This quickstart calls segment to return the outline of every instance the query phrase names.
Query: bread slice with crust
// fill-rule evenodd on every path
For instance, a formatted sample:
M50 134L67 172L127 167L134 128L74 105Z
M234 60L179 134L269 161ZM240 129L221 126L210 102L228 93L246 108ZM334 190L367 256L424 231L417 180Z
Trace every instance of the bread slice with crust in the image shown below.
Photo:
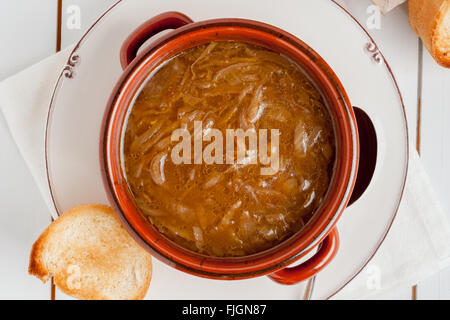
M436 61L441 65L450 69L450 0L409 0L408 4L409 8L409 18L412 27L422 40L425 46Z
M74 208L65 213L49 226L34 244L30 253L29 272L45 282L53 275L56 285L65 293L80 299L90 299L94 300L105 299L143 299L148 289L152 274L152 266L151 257L128 233L121 224L111 208L103 205L83 205Z

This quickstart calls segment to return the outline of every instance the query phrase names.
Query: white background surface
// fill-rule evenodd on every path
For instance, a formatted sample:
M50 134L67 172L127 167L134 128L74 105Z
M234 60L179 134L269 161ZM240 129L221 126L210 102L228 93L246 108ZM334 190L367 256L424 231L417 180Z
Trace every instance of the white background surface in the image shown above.
M404 99L409 125L412 149L416 144L416 138L420 136L419 143L422 158L444 208L450 213L450 199L447 195L450 185L450 127L450 71L436 65L409 26L407 15L407 5L403 6L381 18L381 28L369 30L391 66L399 84ZM50 222L48 211L34 183L9 134L5 121L0 114L0 204L0 299L50 299L50 285L43 285L36 279L27 274L28 256L32 243ZM57 0L40 0L38 6L36 0L1 0L0 5L0 38L2 45L0 52L0 81L54 53L56 48L57 12ZM115 2L115 0L62 0L62 48L78 40L99 14ZM417 299L450 299L450 270L445 270L418 285ZM370 14L366 11L371 4L369 0L339 0L365 27ZM67 10L72 4L81 8L81 29L68 29L66 23L69 16ZM411 287L397 289L380 298L393 299L411 299ZM418 107L421 102L421 113ZM57 292L57 298L62 296ZM421 120L417 126L419 116Z

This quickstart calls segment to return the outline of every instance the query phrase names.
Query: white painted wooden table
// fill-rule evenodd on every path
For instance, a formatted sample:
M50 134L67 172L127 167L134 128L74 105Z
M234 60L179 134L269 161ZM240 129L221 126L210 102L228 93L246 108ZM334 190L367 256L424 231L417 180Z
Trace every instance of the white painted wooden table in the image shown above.
M368 28L389 62L398 81L405 103L410 132L412 149L416 146L420 151L422 159L445 209L450 215L450 198L448 194L450 184L450 71L437 66L409 26L407 15L407 6L403 5L385 16L381 17L379 28ZM50 222L50 217L44 202L10 136L4 118L0 115L0 205L0 299L50 299L50 285L43 285L36 279L27 274L28 256L32 243ZM2 46L0 53L0 81L54 53L58 36L58 11L62 12L61 31L61 47L63 48L77 41L100 14L115 2L115 0L42 0L38 2L34 0L1 0L0 5L0 38ZM450 268L417 285L417 299L450 299ZM373 13L370 0L337 0L347 9L366 27L373 27L371 18ZM412 299L412 287L398 288L380 299ZM79 29L69 18L80 9L81 24ZM56 291L56 299L68 297Z

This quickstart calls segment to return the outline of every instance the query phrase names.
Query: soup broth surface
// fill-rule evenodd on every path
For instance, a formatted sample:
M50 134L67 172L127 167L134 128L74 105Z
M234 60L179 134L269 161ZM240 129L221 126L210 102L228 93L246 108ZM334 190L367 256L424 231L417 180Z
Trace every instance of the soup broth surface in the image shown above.
M198 46L182 52L166 62L153 72L138 96L128 118L123 143L124 167L128 183L139 209L158 230L183 247L206 255L224 257L249 255L273 247L300 230L321 204L330 183L335 157L335 143L333 127L329 113L320 94L301 69L286 57L250 43L231 41L222 41ZM199 133L204 137L211 128L221 130L225 146L226 129L260 130L267 129L269 155L272 148L271 129L279 129L278 170L268 174L261 174L261 168L268 168L267 164L245 162L228 164L224 147L223 164L193 164L175 164L171 157L172 150L180 142L171 140L172 131L179 128L188 129L192 137L192 154L194 149L194 121L201 121L203 130ZM255 156L246 139L246 159ZM202 150L210 143L203 141ZM233 160L237 160L237 142L236 151Z

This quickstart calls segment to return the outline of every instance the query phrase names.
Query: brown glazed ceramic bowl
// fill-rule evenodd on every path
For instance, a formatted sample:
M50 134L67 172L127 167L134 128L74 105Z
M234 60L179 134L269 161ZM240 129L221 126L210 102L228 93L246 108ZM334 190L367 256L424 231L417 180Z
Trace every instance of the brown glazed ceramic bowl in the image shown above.
M284 284L293 284L313 276L331 261L338 249L338 235L335 225L350 199L355 183L359 158L359 139L355 115L345 91L335 74L322 58L302 41L294 36L273 26L255 21L239 19L220 19L193 23L186 15L175 12L167 12L150 19L129 36L123 45L120 57L124 72L113 91L105 113L102 131L103 140L100 147L101 161L106 189L111 203L129 232L154 256L177 269L199 276L218 279L241 279L269 275L271 279ZM331 114L336 136L336 161L333 175L329 189L320 207L304 228L288 239L276 246L259 253L241 257L223 258L206 256L186 249L178 245L163 235L139 212L127 183L122 165L121 146L126 117L142 85L152 70L168 59L189 48L209 42L223 40L235 40L253 43L284 55L297 63L317 86ZM138 50L149 38L166 29L175 29L151 43L137 56ZM294 267L287 267L314 249L318 250L312 258Z

